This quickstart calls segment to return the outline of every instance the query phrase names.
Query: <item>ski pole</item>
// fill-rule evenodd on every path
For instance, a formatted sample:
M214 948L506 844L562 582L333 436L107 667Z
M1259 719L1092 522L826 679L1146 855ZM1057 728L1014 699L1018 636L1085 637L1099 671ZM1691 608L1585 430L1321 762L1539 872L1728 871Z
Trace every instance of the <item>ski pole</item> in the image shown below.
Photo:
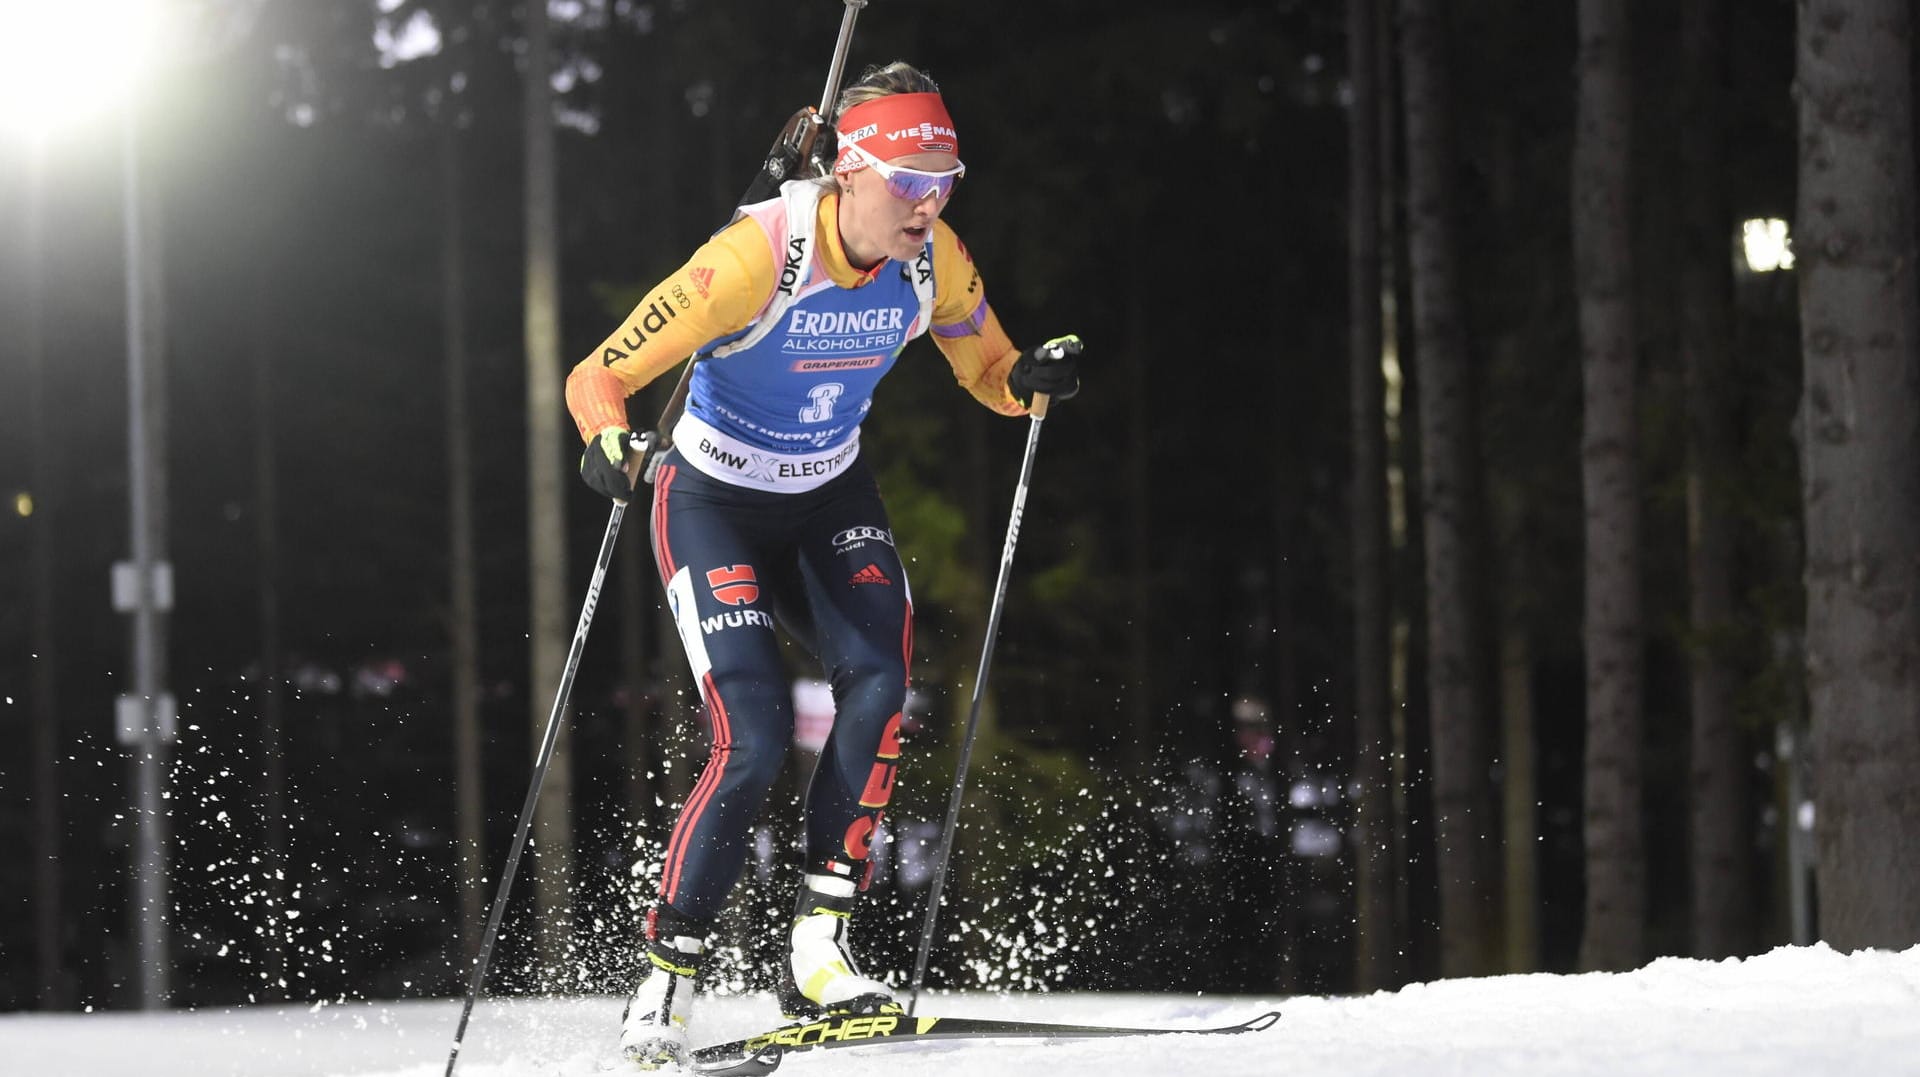
M617 544L616 540L627 504L616 500L613 505L555 699L534 765L532 778L488 920L451 1047L445 1075L452 1077L473 1008L484 986L484 981L524 846L528 839L541 788L554 754L561 727L561 717L569 702L570 694L603 583Z
M1029 410L1031 421L1011 511L977 675L931 885L922 936L920 940L906 1010L910 1017L914 1012L927 969L932 941L936 928L948 866L957 827L971 754L978 728L991 659L993 655L1038 441L1048 408L1049 396L1036 392Z

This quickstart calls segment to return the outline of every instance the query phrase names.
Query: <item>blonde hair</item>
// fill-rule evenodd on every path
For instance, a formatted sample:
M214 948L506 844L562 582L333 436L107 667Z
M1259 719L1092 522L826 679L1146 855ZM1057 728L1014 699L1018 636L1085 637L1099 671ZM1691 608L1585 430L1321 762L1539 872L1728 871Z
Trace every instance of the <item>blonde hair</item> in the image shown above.
M857 81L843 90L838 100L835 115L843 114L852 107L884 96L912 93L939 93L939 87L931 77L904 61L895 61L885 65L869 65Z

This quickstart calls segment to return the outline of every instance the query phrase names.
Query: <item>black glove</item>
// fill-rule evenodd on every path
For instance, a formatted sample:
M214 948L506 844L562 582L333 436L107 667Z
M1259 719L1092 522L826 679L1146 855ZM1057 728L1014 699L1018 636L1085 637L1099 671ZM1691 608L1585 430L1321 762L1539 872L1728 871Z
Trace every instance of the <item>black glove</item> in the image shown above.
M1008 388L1023 406L1030 406L1034 393L1045 393L1054 401L1069 399L1078 392L1077 357L1082 350L1082 340L1076 335L1068 335L1050 340L1020 355L1008 375Z
M635 437L630 431L617 428L609 428L587 444L580 463L580 473L587 485L597 492L614 500L625 502L631 498L634 485L625 470L625 465L634 446Z

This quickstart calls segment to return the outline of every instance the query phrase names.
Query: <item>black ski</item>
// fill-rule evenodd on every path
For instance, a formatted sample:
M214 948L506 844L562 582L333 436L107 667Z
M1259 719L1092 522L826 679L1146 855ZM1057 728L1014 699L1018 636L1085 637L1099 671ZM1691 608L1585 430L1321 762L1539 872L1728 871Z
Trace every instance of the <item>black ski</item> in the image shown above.
M773 1072L788 1052L955 1038L1002 1039L1072 1039L1183 1034L1208 1035L1261 1031L1271 1027L1281 1018L1279 1011L1270 1011L1238 1024L1204 1029L1135 1028L971 1018L894 1015L841 1016L789 1025L746 1038L696 1049L692 1054L692 1067L698 1073L723 1077L746 1077Z

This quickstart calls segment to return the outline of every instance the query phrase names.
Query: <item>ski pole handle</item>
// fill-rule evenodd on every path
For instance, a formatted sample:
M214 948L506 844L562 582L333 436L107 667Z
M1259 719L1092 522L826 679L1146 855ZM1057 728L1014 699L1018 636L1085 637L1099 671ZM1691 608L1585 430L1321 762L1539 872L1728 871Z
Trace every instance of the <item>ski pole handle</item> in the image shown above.
M670 445L659 432L650 430L634 436L633 444L636 451L629 475L635 479L634 486L636 491L641 483L651 484L654 480L661 455Z

